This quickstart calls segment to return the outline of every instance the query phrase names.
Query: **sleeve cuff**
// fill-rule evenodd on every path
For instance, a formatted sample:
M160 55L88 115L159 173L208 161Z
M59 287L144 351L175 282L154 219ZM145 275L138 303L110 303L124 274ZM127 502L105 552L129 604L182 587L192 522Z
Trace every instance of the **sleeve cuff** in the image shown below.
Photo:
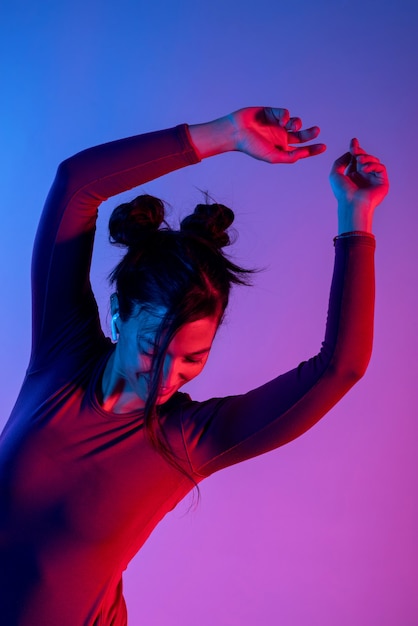
M363 243L370 246L375 247L376 243L375 237L372 233L364 231L350 231L336 236L333 240L335 246L340 245L344 242L349 244L357 242L358 243ZM341 242L341 244L338 243Z

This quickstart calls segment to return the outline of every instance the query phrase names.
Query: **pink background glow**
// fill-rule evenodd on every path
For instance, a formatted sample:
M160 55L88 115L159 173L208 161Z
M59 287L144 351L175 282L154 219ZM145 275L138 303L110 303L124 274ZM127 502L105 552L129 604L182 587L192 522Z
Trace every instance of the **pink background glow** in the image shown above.
M239 237L232 254L241 263L266 269L256 277L254 288L236 290L225 325L220 332L205 372L188 387L195 399L243 392L294 366L319 350L323 335L333 259L332 237L336 234L335 204L327 178L332 161L345 151L353 135L387 164L392 190L376 216L377 305L374 353L365 379L311 431L288 446L215 475L201 485L202 503L190 513L187 501L165 519L127 570L125 588L131 624L199 626L416 626L418 622L418 476L417 317L418 230L416 153L418 141L417 54L418 10L415 0L326 0L259 3L245 0L177 1L111 0L3 1L0 8L2 97L1 101L2 292L0 345L1 425L8 417L25 371L30 347L29 271L32 242L43 202L59 161L90 145L184 122L198 123L247 105L285 106L309 125L320 124L327 153L292 166L271 166L231 152L145 185L145 190L170 202L173 216L182 215L201 200L200 188L234 209ZM120 197L102 205L92 277L106 328L108 324L106 276L116 259L106 244L106 220Z

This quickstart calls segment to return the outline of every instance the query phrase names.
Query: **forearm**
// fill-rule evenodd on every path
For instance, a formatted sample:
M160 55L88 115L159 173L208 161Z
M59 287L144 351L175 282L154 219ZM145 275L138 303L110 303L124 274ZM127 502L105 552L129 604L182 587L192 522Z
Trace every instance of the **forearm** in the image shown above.
M108 198L191 164L198 162L199 158L190 144L186 125L181 125L174 128L160 131L147 133L103 144L85 150L71 157L60 165L61 175L66 181L66 190L72 194L88 193L89 201L99 203Z
M185 166L198 162L199 158L190 143L186 125L175 128L108 143L85 150L69 158L60 165L56 178L48 196L38 229L33 256L33 317L34 347L38 342L41 330L47 328L50 335L75 308L86 300L86 292L90 293L89 271L97 212L100 203L110 197Z

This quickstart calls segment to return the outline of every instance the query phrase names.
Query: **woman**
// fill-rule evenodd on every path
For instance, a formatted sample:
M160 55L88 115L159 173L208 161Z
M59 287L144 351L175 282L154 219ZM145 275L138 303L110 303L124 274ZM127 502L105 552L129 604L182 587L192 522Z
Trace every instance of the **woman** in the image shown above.
M214 471L278 447L305 432L331 408L364 373L370 356L373 320L373 266L374 238L371 232L372 212L388 191L386 171L378 159L363 152L356 139L332 168L331 183L338 201L339 235L335 241L336 257L325 340L319 355L246 395L194 402L178 389L202 371L227 304L230 284L245 282L247 271L233 264L221 253L234 214L223 205L198 206L194 214L183 220L180 232L165 229L163 203L146 195L115 209L110 221L111 239L129 250L111 276L117 288L111 299L112 342L103 335L90 285L89 274L97 208L104 199L209 156L235 149L270 163L289 163L324 152L323 144L305 145L320 134L318 127L302 130L302 122L283 109L252 107L203 125L185 126L122 140L83 151L61 164L46 203L36 239L33 264L33 344L29 368L18 399L0 440L0 616L6 626L102 626L127 624L121 584L122 573L161 518L199 482Z

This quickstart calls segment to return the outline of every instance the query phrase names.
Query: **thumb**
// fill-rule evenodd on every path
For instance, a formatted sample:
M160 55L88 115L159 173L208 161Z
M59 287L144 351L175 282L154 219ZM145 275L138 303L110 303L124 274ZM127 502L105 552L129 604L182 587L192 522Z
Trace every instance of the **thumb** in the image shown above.
M344 175L347 167L349 166L352 156L350 152L347 152L344 154L335 161L331 169L330 176L332 177L338 175Z

